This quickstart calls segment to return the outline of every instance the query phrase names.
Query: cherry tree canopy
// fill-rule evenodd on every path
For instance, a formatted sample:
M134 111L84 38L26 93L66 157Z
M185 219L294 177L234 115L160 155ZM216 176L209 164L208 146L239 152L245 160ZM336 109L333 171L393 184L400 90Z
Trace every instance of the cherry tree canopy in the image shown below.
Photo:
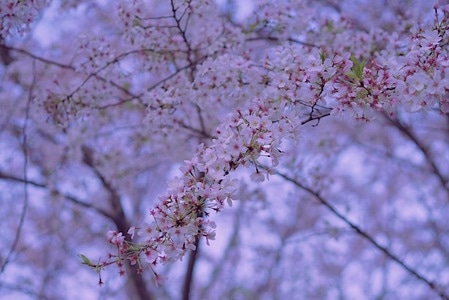
M93 1L7 0L0 2L0 199L1 203L0 292L12 298L53 299L102 298L157 299L434 299L449 299L449 68L449 5L422 0L382 1L307 0L257 1L161 0Z

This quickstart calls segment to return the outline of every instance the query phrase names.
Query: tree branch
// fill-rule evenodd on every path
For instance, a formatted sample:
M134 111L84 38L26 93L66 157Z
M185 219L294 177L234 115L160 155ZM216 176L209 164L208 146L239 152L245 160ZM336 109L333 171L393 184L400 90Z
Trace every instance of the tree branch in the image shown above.
M319 50L320 46L307 42L298 40L293 38L287 38L287 41L297 44L299 44L307 47L318 48ZM272 41L280 41L280 39L276 37L269 36L267 37L262 36L259 36L255 37L247 38L246 41L250 41L248 42L255 41L263 40Z
M194 269L197 260L199 249L199 244L200 238L197 236L195 239L195 244L196 249L190 252L188 262L188 264L183 284L182 291L182 300L189 300L193 281Z
M423 154L433 173L437 177L440 182L442 186L446 191L449 195L449 187L447 186L448 180L442 173L436 164L435 160L434 160L430 151L419 139L416 134L414 134L412 130L408 127L403 124L397 119L393 119L384 114L385 118L394 126L404 135L408 137Z
M212 289L220 275L223 271L224 265L225 264L220 262L228 262L232 254L232 250L238 245L240 232L241 220L243 214L242 211L242 207L239 207L233 223L233 231L230 236L229 241L220 259L218 259L218 263L211 275L208 282L203 289L200 295L199 299L204 299L208 298L207 295L211 289Z
M351 221L344 215L340 212L328 201L319 194L319 193L304 185L297 180L283 173L276 171L275 173L279 176L283 178L297 187L305 191L311 195L319 202L331 211L335 216L346 224L372 245L383 253L399 265L406 271L422 282L426 284L430 289L437 293L440 298L444 300L449 300L449 295L445 294L436 284L414 269L385 247L379 244L369 233L365 231L358 225Z
M126 233L131 226L128 221L124 212L119 193L115 189L98 169L95 165L93 154L93 150L84 144L81 148L83 155L83 162L92 169L95 174L99 179L104 187L110 195L108 199L113 211L112 219L118 231L119 232ZM153 297L147 288L146 282L144 280L138 269L138 265L132 265L126 260L126 265L130 275L130 280L140 300L151 300ZM131 242L130 238L127 234L125 237L126 241Z
M5 271L6 267L10 260L12 255L15 251L21 236L26 215L28 207L29 197L29 193L27 181L28 181L28 165L29 161L28 156L28 135L27 130L29 122L29 116L31 104L34 88L36 84L35 65L35 61L33 61L33 67L32 69L33 77L30 88L28 92L28 98L26 103L25 112L25 120L21 131L22 133L22 141L24 162L23 167L24 194L23 206L22 211L20 215L19 222L15 237L10 249L0 269L0 274Z
M65 199L77 205L93 210L99 214L113 221L113 216L109 213L100 208L95 206L92 204L79 199L74 196L62 193L58 191L54 191ZM0 179L26 184L39 188L48 189L48 186L42 183L35 181L29 179L25 180L22 178L9 174L0 171Z

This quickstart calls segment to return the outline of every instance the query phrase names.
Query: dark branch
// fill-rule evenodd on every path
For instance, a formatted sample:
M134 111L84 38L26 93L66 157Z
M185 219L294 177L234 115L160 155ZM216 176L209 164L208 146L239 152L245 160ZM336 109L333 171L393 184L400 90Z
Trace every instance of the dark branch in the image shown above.
M67 194L62 193L58 191L53 191L60 195L65 199L77 205L93 210L99 214L113 221L113 216L109 213L100 208L97 207L92 204L79 199L74 196ZM26 184L39 188L48 189L48 186L42 183L28 179L26 181L22 178L9 174L0 171L0 179Z
M5 271L6 267L10 260L12 255L15 251L19 242L22 232L26 214L28 209L29 197L29 193L27 181L28 181L28 165L29 161L28 146L28 134L27 129L28 129L30 109L33 96L33 91L36 84L35 65L35 61L33 61L33 77L30 88L28 94L28 98L26 103L25 114L25 121L21 129L22 135L22 141L24 162L23 167L24 194L23 205L19 220L19 223L16 232L14 240L2 265L0 269L0 273L3 273Z
M297 44L299 44L308 47L316 48L320 48L320 46L307 42L298 40L294 38L288 38L287 41ZM275 37L267 36L269 37L258 36L256 37L247 38L246 41L257 41L261 40L276 41L276 42L281 41L279 38Z
M397 119L393 119L384 114L385 118L394 126L404 135L409 138L422 153L424 156L433 173L437 177L440 182L442 186L447 192L449 195L449 187L447 186L448 180L442 173L438 167L430 151L412 130L412 129L403 124Z
M358 234L366 240L372 245L383 253L399 265L410 274L427 285L430 289L437 293L440 298L444 300L449 300L449 295L445 294L436 284L414 269L385 247L379 244L369 233L365 231L358 225L351 221L344 215L335 208L329 201L322 197L319 193L308 187L304 185L297 180L287 175L280 172L276 171L276 174L297 187L305 191L311 195L319 202L331 211L335 216L346 224Z
M119 232L126 233L131 226L127 219L121 202L121 198L118 192L115 188L100 171L95 164L93 154L93 150L84 144L81 148L83 155L83 162L92 169L92 170L101 182L104 188L108 191L109 195L108 199L112 209L113 213L112 219L118 231ZM150 300L154 298L149 291L143 277L139 272L137 265L131 265L127 260L126 265L129 271L131 281L140 300ZM131 242L130 237L126 234L126 241Z
M188 262L188 264L183 284L182 291L182 299L185 300L189 300L192 287L193 280L194 270L198 255L199 248L200 242L199 244L200 238L197 236L195 240L195 244L194 244L196 248L195 250L190 252Z

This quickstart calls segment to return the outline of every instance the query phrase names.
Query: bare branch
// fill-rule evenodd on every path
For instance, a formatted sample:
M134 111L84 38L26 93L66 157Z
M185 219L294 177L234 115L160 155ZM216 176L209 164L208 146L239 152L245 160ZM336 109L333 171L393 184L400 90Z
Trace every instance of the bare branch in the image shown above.
M195 265L198 257L199 248L200 242L199 244L200 239L198 236L195 238L195 242L194 244L196 248L196 249L190 252L188 260L188 264L184 279L183 285L182 288L182 299L185 300L189 300L193 282L193 278Z
M79 199L72 195L65 194L59 191L52 191L60 195L65 199L75 204L86 208L91 209L103 216L113 221L113 216L109 213L98 207L92 204ZM47 185L39 182L28 179L26 181L22 178L9 174L0 171L0 179L26 184L39 188L48 189Z
M23 167L24 194L23 205L19 220L18 228L17 228L15 237L11 247L0 269L0 274L4 272L12 256L15 251L21 236L23 228L28 207L29 197L29 193L27 181L28 181L28 136L27 132L29 120L30 110L33 93L36 82L35 69L35 61L33 61L33 77L32 82L30 88L28 92L28 97L26 105L25 114L25 120L22 129L22 142L24 162Z
M254 41L258 41L262 40L273 41L277 42L281 41L279 38L270 36L266 37L262 36L259 36L255 37L248 38L245 40L249 42ZM287 38L287 41L291 42L295 44L299 44L307 47L316 48L321 48L320 46L307 42L303 41L293 38Z
M99 179L104 187L110 195L108 199L113 211L112 219L118 231L124 233L128 231L131 226L128 221L124 212L119 193L114 187L100 171L95 164L93 156L93 150L84 144L81 149L83 154L83 162L92 169L95 174ZM126 265L130 273L130 278L140 300L151 300L153 297L147 288L147 286L142 276L138 271L138 265L130 265L127 260ZM126 241L131 242L130 237L126 236Z
M424 156L433 173L438 179L440 181L441 185L446 191L449 194L448 180L442 173L438 167L429 149L418 137L412 130L411 128L403 124L397 119L393 119L384 114L385 118L403 134L409 138L422 153Z
M333 206L330 202L321 196L319 192L315 191L311 188L304 185L297 180L283 173L276 171L275 173L279 176L283 178L297 187L305 191L312 196L320 203L330 210L336 217L342 221L366 240L372 245L383 253L403 268L407 272L419 280L424 283L432 290L437 293L440 298L444 300L449 300L449 295L445 294L436 284L430 280L413 268L407 264L396 255L392 253L389 249L379 244L369 233L364 230L358 225L350 220Z
M218 264L215 268L212 273L209 277L209 281L201 292L200 299L206 299L207 293L211 290L218 279L220 275L223 271L224 265L225 264L221 262L228 262L233 250L236 247L239 241L239 237L241 226L241 221L243 213L242 212L242 208L240 207L237 212L234 221L233 228L233 232L232 232L227 245L223 253L222 257L218 260Z

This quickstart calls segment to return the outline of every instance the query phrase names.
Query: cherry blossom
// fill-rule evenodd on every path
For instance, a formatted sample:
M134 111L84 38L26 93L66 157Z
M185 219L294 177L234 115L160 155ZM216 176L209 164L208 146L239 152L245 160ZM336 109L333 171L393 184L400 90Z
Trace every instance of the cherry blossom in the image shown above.
M365 1L253 1L249 15L237 19L238 1L225 1L221 6L211 0L128 1L7 1L0 3L0 46L1 70L0 99L5 109L0 114L4 168L0 167L0 179L24 185L23 217L30 201L33 213L45 214L38 200L29 201L29 187L42 191L52 204L66 203L92 211L105 222L91 224L89 217L72 208L43 219L47 222L58 216L62 225L76 223L78 219L104 240L113 249L97 261L82 255L83 263L102 275L109 266L116 265L120 275L129 275L141 300L149 297L142 284L148 272L158 286L169 280L163 268L189 257L184 295L189 295L195 260L203 241L211 247L220 242L220 220L234 211L235 230L249 230L253 221L276 237L277 255L259 254L282 262L283 253L294 262L302 255L315 258L329 274L344 273L343 266L326 261L326 251L351 253L362 262L366 245L384 256L384 282L391 264L400 269L397 281L412 279L423 284L419 295L448 299L447 274L431 272L430 264L446 265L445 223L435 208L446 207L441 200L447 196L446 139L439 134L449 109L448 50L449 6L418 1L366 5ZM304 228L314 228L331 237L316 250L293 251L288 245ZM46 46L32 30L42 17L54 25L65 17L78 25L60 25ZM415 199L416 211L380 205L386 214L382 216L373 203L377 194L383 205L387 196L403 204L403 198ZM22 225L28 237L43 224L36 220L36 228L21 222L9 254L33 244L21 236ZM269 291L278 282L278 297L292 294L281 283L282 274L275 274L274 267L262 275ZM414 220L426 234L416 237L409 232L415 211L425 215ZM311 198L328 213L322 216L301 201ZM435 255L421 270L418 266L418 253ZM430 138L416 116L429 115ZM288 196L266 187L281 180ZM422 243L428 235L435 250L418 248ZM379 220L384 217L393 223L389 232ZM305 295L310 298L336 297L330 293ZM331 240L345 239L345 246L333 247ZM397 171L398 166L413 169L413 174ZM13 260L8 253L1 271ZM377 216L368 221L358 216L370 214ZM269 195L280 198L267 205ZM411 258L400 256L410 248ZM394 235L405 237L396 245ZM265 296L262 283L256 291ZM431 174L430 178L418 178L420 174ZM58 225L50 224L53 231L58 232ZM59 236L68 236L68 227ZM403 223L393 224L397 216ZM309 290L324 290L319 285ZM364 173L370 180L357 176ZM272 212L262 206L273 206Z

